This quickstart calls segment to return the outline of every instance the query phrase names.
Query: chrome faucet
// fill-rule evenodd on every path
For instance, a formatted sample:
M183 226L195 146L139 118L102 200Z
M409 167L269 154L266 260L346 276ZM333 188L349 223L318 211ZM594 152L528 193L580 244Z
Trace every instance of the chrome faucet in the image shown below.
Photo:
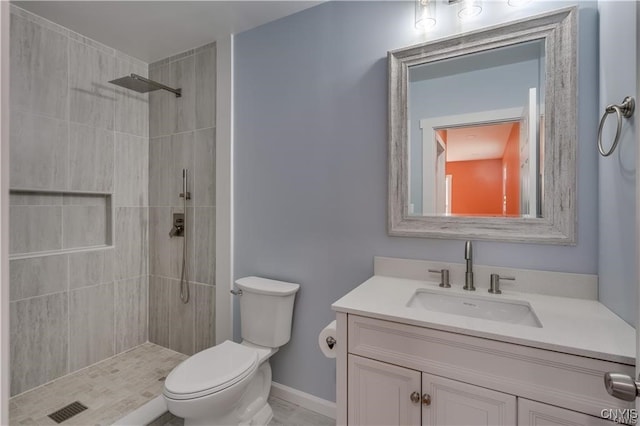
M472 245L472 241L466 241L465 246L465 252L464 256L466 260L465 284L463 288L465 290L471 291L475 291L473 279L473 262Z

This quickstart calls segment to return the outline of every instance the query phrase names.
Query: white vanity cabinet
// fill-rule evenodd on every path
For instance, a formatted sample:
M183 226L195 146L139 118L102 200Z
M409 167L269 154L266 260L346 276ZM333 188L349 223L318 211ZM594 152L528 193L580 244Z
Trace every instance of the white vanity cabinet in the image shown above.
M493 425L608 425L613 424L600 418L600 410L632 408L629 404L610 397L603 386L603 374L609 370L633 374L634 367L630 365L440 330L339 312L337 316L339 338L347 342L338 353L338 424L361 425Z
M356 425L419 425L421 417L421 372L349 354L348 358L349 384L349 424Z
M611 426L613 422L585 414L529 400L522 398L518 398L518 426L527 426Z
M511 395L429 374L422 373L422 390L423 394L422 409L422 426L452 426L457 425L480 426L511 426L516 424L516 397Z
M516 397L506 394L405 368L349 354L349 409L348 420L350 425L406 425L447 426L461 425L470 426L511 426L516 424Z

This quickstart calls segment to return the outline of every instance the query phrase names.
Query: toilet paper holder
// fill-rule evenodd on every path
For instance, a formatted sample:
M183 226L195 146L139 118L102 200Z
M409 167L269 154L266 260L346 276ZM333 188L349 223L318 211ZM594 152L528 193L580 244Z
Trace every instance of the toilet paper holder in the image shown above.
M337 342L336 339L331 336L330 336L326 338L326 342L329 348L332 349L334 349L333 348Z

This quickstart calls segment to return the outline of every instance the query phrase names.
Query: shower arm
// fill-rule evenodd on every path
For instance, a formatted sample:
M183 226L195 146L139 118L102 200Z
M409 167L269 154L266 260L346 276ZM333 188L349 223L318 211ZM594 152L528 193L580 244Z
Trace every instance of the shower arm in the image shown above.
M162 89L171 92L175 94L177 98L182 96L180 88L176 89L170 87L152 80L146 78L133 73L129 75L132 78L143 82L151 86L157 87L158 89Z

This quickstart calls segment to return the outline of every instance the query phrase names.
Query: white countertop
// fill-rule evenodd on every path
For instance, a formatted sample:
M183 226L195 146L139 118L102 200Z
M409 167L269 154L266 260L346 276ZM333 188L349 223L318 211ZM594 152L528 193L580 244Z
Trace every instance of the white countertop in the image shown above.
M475 292L468 292L456 287L443 289L433 282L375 275L333 304L333 310L350 314L354 314L479 337L551 350L631 365L635 365L636 345L636 330L598 301L510 291L503 289L502 295L492 295L481 289ZM542 324L540 328L430 311L406 306L416 289L429 289L448 294L477 295L528 302Z

